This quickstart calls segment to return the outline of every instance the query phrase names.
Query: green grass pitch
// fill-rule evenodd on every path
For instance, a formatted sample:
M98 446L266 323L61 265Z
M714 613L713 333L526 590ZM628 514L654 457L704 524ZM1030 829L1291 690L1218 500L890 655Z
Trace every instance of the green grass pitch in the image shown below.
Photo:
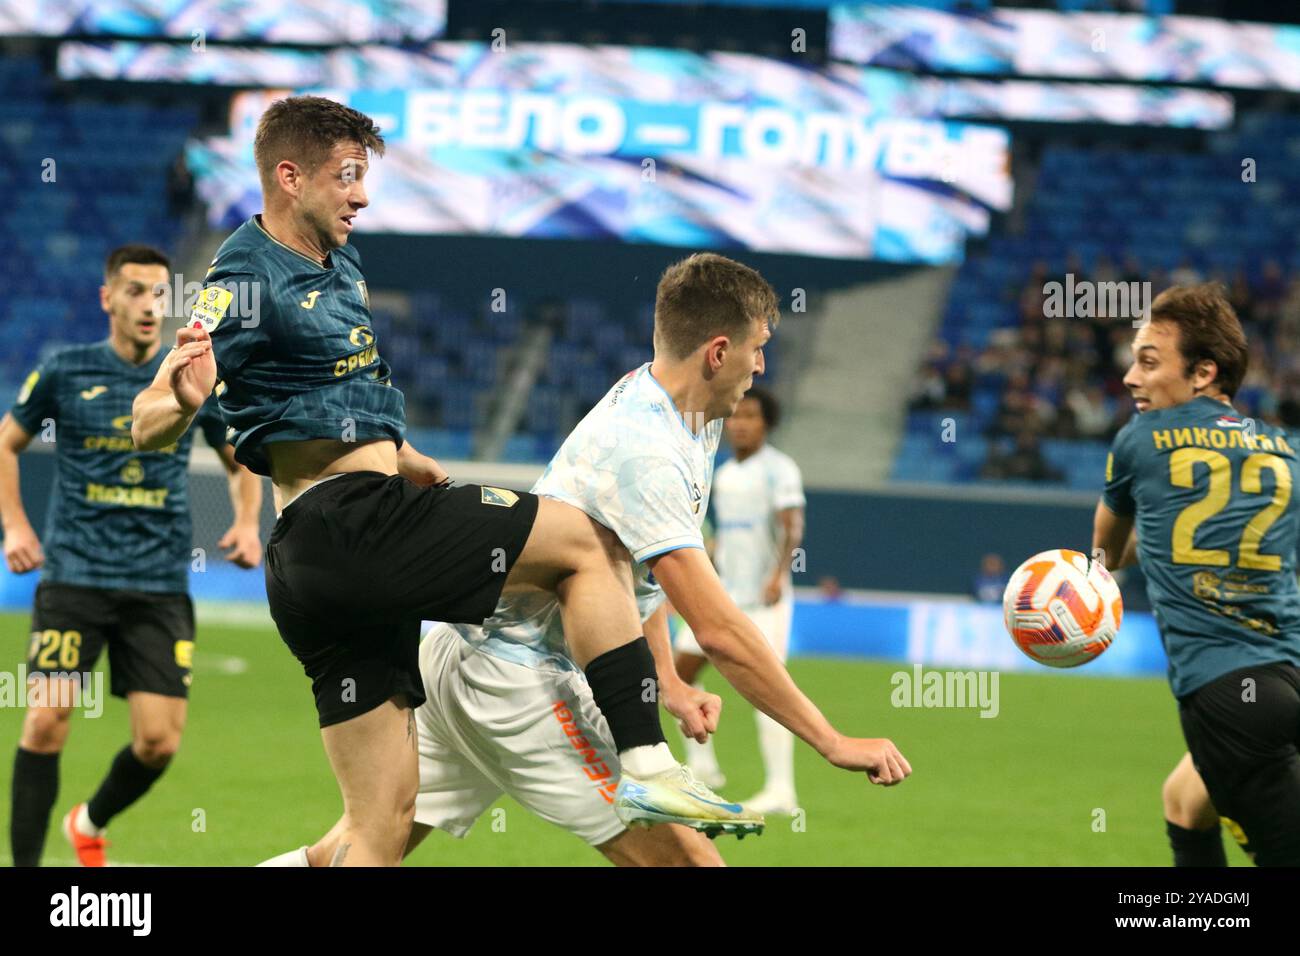
M1175 704L1163 680L1086 678L1047 673L1002 674L998 717L981 719L977 710L893 708L890 675L909 666L852 660L796 659L790 666L796 679L842 731L892 738L914 766L914 775L901 786L885 789L828 765L803 743L795 746L802 819L770 818L767 832L755 839L721 838L721 852L731 865L1156 865L1170 865L1160 806L1160 784L1183 752ZM247 865L313 840L336 820L341 804L321 746L307 679L271 628L206 625L200 620L189 723L180 754L153 791L111 825L109 859L126 863L177 865ZM607 865L595 851L504 798L504 814L482 818L464 841L434 833L413 855L407 865ZM111 698L98 720L77 713L62 761L61 789L45 851L49 865L72 862L57 823L72 803L89 797L113 755L128 740L125 702ZM711 670L704 682L726 700L716 749L729 779L724 795L743 800L762 783L752 710ZM0 707L0 790L6 810L0 841L0 862L8 862L8 784L23 711ZM25 650L28 616L0 613L0 670L14 670ZM1229 862L1244 866L1245 858L1229 845Z

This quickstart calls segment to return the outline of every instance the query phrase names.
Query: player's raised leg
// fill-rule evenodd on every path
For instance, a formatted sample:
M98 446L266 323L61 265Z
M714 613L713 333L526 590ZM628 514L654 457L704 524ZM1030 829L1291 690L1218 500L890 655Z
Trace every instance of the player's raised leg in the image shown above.
M656 681L656 672L632 594L630 555L614 534L577 509L542 497L538 502L537 518L523 550L508 579L502 596L516 602L529 602L532 591L544 602L552 591L559 600L564 629L575 663L585 671L597 704L608 720L620 757L627 753L641 772L659 772L675 765L660 729L656 695L642 693Z
M723 800L696 781L670 754L659 720L656 667L632 593L631 558L619 538L575 507L540 497L537 518L523 552L507 580L506 593L515 601L527 601L526 590L536 589L543 601L551 588L560 601L564 630L574 661L583 668L594 699L609 725L624 777L635 781L643 798L663 810L655 820L713 829L723 824L740 832L761 829L761 817L747 813L740 805Z
M37 866L40 862L51 813L58 794L60 756L70 731L71 706L50 706L50 702L72 701L76 681L64 678L47 678L42 675L33 675L27 684L35 689L35 705L27 709L14 762L11 795L10 840L14 866Z

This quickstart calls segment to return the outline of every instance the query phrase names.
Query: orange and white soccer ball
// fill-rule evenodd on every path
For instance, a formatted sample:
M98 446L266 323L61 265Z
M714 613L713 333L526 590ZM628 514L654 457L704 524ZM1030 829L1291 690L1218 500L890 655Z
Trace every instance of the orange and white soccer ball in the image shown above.
M1063 668L1079 666L1096 658L1113 642L1120 627L1123 609L1120 591L1113 577L1101 563L1080 552L1064 549L1043 551L1022 563L1011 576L1004 593L1003 604L1005 626L1018 647L1033 660L1048 666Z

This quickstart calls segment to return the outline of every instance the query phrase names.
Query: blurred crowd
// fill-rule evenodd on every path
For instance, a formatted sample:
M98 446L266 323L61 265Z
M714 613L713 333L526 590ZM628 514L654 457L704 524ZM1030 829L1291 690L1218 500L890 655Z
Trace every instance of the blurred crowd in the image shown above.
M1018 317L1018 323L994 330L984 348L952 347L939 338L931 346L910 401L910 409L974 412L974 423L991 442L982 478L1057 482L1062 476L1041 456L1041 441L1048 438L1110 441L1134 411L1121 380L1131 363L1132 316L1108 316L1102 301L1094 318L1047 317L1045 284L1066 279L1050 273L1047 263L1037 262L1024 284L1003 290L1004 306ZM1186 261L1171 270L1149 270L1132 258L1116 264L1101 255L1090 272L1076 257L1066 265L1077 289L1080 282L1150 282L1153 295L1170 286L1211 280L1221 282L1243 325L1250 348L1249 371L1234 402L1238 412L1290 428L1300 427L1300 269L1287 272L1278 261L1265 261L1254 276L1245 272L1203 274Z

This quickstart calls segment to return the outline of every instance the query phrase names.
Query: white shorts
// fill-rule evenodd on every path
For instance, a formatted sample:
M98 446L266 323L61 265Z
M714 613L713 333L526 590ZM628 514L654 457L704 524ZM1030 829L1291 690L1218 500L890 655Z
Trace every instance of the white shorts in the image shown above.
M777 604L748 609L744 611L764 635L782 663L787 660L789 640L793 614L793 598L788 592ZM673 641L674 650L698 656L708 656L700 648L691 628L683 622Z
M420 667L428 700L416 711L420 779L414 820L460 837L504 792L533 813L596 846L614 838L626 829L613 812L613 799L619 776L617 753L605 719L596 706L585 678L579 673L535 669L499 659L475 649L446 624L435 624L420 645Z

